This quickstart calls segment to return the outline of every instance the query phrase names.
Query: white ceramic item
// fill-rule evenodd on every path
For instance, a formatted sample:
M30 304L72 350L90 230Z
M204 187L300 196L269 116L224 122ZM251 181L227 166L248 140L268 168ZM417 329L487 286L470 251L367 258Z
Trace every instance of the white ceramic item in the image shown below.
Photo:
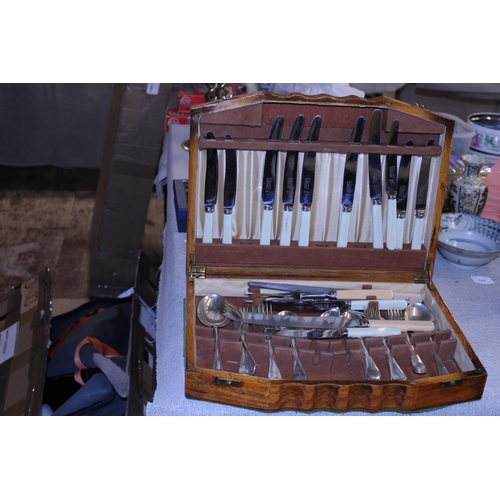
M438 250L444 258L454 265L461 268L473 268L482 266L489 263L500 255L500 224L496 222L478 216L458 213L452 214L442 214L438 242Z
M471 146L472 149L500 157L500 113L475 113L468 116L467 120L474 128L477 132L477 134L473 140Z

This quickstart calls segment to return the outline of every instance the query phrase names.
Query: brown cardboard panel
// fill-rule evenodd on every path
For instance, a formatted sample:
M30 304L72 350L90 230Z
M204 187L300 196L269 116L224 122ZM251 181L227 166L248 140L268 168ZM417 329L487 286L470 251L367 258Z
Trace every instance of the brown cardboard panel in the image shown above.
M49 268L40 273L21 285L13 289L0 300L2 314L0 318L0 415L40 415L42 403L51 315L51 278Z
M154 324L156 317L156 297L158 289L158 269L142 251L138 259L134 290L132 315L131 324L132 332L130 340L128 365L130 378L130 387L127 402L127 415L136 416L143 416L146 403L152 401L156 387L156 330Z
M92 227L89 297L111 297L111 291L120 293L132 287L134 282L136 258L140 249L155 176L163 142L167 102L170 91L170 84L160 84L158 95L147 94L147 84L116 84L112 105Z

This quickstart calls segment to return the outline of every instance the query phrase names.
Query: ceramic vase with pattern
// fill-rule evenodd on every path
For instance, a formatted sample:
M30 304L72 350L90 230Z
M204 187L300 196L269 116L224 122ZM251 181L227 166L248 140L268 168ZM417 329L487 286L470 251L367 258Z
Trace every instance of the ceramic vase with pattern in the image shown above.
M480 174L481 167L488 161L484 158L477 155L467 154L461 156L465 168L463 173L459 176L451 181L449 188L449 211L452 213L458 213L471 214L479 216L484 208L486 202L488 191L488 187L486 181Z

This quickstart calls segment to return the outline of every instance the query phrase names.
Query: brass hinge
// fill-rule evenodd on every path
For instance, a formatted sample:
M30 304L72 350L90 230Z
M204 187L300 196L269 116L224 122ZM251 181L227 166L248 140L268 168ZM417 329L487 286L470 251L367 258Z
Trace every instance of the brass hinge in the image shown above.
M195 278L202 279L206 278L206 270L205 266L196 266L194 263L194 255L192 252L190 255L190 260L188 276L188 280L189 284L193 284Z
M425 269L422 271L417 273L414 277L414 282L420 284L425 284L430 288L428 289L433 289L432 277L430 271L431 263L430 259L427 259Z

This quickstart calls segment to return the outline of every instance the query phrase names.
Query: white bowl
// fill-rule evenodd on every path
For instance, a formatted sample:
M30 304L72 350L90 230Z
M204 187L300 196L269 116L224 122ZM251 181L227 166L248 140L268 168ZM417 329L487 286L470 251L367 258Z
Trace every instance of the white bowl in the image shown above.
M476 113L468 116L467 121L475 129L477 133L471 145L471 149L496 156L500 155L500 113Z
M482 266L489 263L500 255L500 224L478 216L458 213L452 214L446 213L442 215L438 241L438 250L444 258L454 265L461 268L473 268Z

